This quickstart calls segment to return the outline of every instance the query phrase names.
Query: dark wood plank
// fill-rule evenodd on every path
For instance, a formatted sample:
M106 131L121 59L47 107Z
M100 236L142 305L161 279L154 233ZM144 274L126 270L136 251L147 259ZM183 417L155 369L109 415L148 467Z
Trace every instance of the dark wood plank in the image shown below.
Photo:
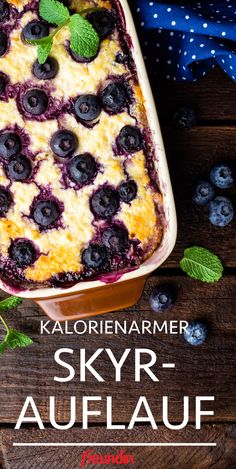
M33 468L42 469L79 469L83 451L89 448L85 446L80 448L70 447L27 447L13 447L13 442L80 442L143 442L160 442L164 443L173 441L190 442L208 442L216 443L217 447L128 447L124 446L120 447L98 448L92 447L95 453L102 455L109 454L117 455L122 449L126 455L131 454L134 459L134 463L124 467L140 469L151 469L155 468L164 469L207 469L213 467L217 469L235 469L236 451L236 425L205 425L200 431L196 432L195 428L190 426L184 430L172 432L162 427L155 431L146 426L137 428L132 431L109 431L100 427L82 431L76 428L67 432L51 430L40 431L33 429L22 430L18 433L11 430L2 430L2 451L4 459L3 469L29 469ZM101 465L90 464L84 466L93 468L100 467L120 467L116 465Z
M175 277L157 277L153 276L148 281L143 295L139 303L128 310L102 316L97 320L127 320L129 324L135 319L140 326L142 320L179 320L203 319L209 324L210 332L208 340L200 347L192 347L185 342L182 336L160 333L156 335L139 335L135 332L130 335L89 334L81 335L39 335L40 319L44 319L41 312L30 302L25 302L9 320L12 325L30 334L35 341L34 345L27 349L13 352L6 352L1 358L0 422L16 422L26 396L30 395L34 397L44 421L49 421L48 395L57 395L57 419L62 422L68 420L69 396L76 395L78 399L78 408L77 421L81 422L81 396L86 395L100 395L104 398L99 406L103 415L93 421L105 422L105 397L110 394L114 399L114 421L126 422L131 416L140 394L146 395L156 419L161 421L161 396L166 395L170 396L170 417L172 421L179 421L182 417L182 403L184 394L190 396L190 406L191 422L194 422L194 399L196 395L215 395L215 402L208 406L216 412L211 421L236 421L235 382L236 377L235 358L235 343L236 329L235 316L236 278L225 276L219 283L206 285L183 276ZM125 348L132 348L132 353L124 366L121 383L114 383L111 364L107 356L102 354L96 365L96 369L105 379L105 383L99 383L88 373L86 384L79 381L79 354L81 348L85 348L89 357L99 348L111 348L116 357L120 357ZM162 281L172 282L178 291L178 298L175 306L166 315L159 315L151 311L148 300L152 287ZM153 383L148 377L144 377L141 383L134 383L134 362L133 349L138 348L151 348L158 354L158 365L154 369L160 379L160 383ZM56 383L53 379L56 373L64 371L54 363L54 353L60 347L70 347L75 351L70 360L76 370L76 376L71 383ZM163 370L158 366L164 362L176 362L176 370Z

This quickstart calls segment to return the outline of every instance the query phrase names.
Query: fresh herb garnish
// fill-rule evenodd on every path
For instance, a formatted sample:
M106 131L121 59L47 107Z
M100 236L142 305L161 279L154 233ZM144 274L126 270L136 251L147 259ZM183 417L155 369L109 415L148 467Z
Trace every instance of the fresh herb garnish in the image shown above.
M30 337L23 333L14 329L9 327L2 315L0 313L0 319L6 331L6 333L3 339L0 343L0 353L3 353L7 349L12 349L26 347L32 344L33 342ZM0 312L7 311L11 309L16 307L21 304L23 300L18 297L12 296L0 301Z
M180 266L185 273L189 276L200 281L210 283L218 281L222 276L223 270L223 266L221 261L214 253L204 248L195 246L188 248L184 251L184 256L180 263Z
M69 9L60 2L56 0L40 0L39 9L40 16L46 21L57 25L57 27L50 35L40 39L34 40L28 40L28 42L37 45L37 56L39 64L44 64L52 48L54 38L59 31L65 26L69 27L71 36L70 41L70 47L74 53L87 58L93 57L97 52L99 45L99 36L91 24L82 16L88 13L91 9L82 10L78 13L70 15ZM95 11L99 9L93 8L92 10Z

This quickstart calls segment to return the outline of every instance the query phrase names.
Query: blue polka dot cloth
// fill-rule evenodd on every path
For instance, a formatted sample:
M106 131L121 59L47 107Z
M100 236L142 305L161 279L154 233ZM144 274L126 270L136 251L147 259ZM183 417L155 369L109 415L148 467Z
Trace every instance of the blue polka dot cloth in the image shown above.
M134 15L137 19L137 25L139 30L144 56L150 72L168 80L185 81L195 81L203 76L217 64L236 82L236 0L225 0L177 1L170 4L161 1L135 0L132 4ZM154 61L157 67L153 66Z

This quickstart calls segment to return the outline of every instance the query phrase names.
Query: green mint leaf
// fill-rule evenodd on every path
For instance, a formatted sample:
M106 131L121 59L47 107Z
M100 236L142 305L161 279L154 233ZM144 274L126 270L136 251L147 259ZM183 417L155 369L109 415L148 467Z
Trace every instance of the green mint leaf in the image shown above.
M40 0L39 6L39 10L40 16L48 22L54 24L61 25L69 19L70 15L69 10L60 2L56 0Z
M16 330L12 328L11 327L0 344L0 353L3 353L6 349L10 349L23 348L28 346L32 344L33 342L31 338L25 334Z
M180 261L180 266L185 273L189 276L200 281L209 283L218 281L222 276L223 270L223 266L221 260L214 254L210 251L204 248L195 246L188 248L184 251L184 258Z
M44 64L51 50L53 43L53 39L50 38L46 43L40 44L38 45L37 50L37 55L38 61L40 64Z
M9 297L1 301L0 302L0 312L7 311L18 306L19 305L23 302L23 299L18 297L12 296Z
M73 51L83 57L87 57L88 58L96 55L99 45L99 37L97 33L90 23L79 14L73 14L70 19L70 31L71 33L70 46Z
M44 45L49 44L47 43L51 40L51 36L47 36L39 39L32 40L28 39L25 41L30 44L39 45Z

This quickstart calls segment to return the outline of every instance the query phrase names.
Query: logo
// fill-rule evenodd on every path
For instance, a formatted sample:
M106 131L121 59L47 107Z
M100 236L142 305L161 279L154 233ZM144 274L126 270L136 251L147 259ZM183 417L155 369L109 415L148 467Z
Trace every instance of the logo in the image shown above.
M119 450L121 451L117 454L111 454L109 453L105 454L101 454L95 453L93 449L89 450L87 450L82 453L82 459L81 457L80 467L84 467L85 465L92 464L96 465L99 464L107 465L110 464L119 465L123 465L134 464L134 459L133 455L129 454L125 454L124 450Z

